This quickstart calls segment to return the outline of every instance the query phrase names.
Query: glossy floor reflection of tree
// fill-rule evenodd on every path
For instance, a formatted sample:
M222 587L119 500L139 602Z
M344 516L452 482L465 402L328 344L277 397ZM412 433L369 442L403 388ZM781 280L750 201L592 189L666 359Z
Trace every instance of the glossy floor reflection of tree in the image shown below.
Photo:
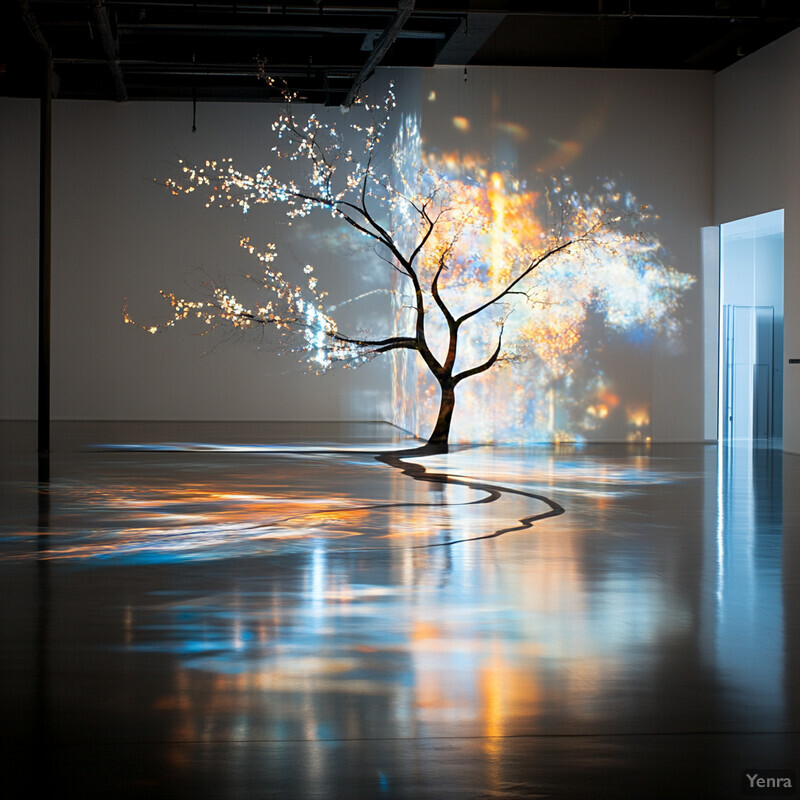
M723 449L701 445L469 448L433 457L408 457L402 470L374 456L409 444L382 426L357 425L309 429L268 426L134 427L60 426L46 495L40 490L24 427L7 428L2 480L2 752L12 768L67 796L318 797L609 797L736 797L743 769L798 769L798 647L800 499L784 486L798 486L800 458L778 452ZM450 476L446 481L415 480L408 466L423 465L428 476Z

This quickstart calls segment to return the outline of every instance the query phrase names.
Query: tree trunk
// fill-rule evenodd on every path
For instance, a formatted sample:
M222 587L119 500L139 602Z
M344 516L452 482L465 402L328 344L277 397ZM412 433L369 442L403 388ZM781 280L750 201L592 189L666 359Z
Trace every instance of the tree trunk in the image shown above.
M428 445L439 447L446 451L449 439L450 428L455 405L455 384L448 382L440 383L441 395L440 406L436 423L434 428L428 440Z

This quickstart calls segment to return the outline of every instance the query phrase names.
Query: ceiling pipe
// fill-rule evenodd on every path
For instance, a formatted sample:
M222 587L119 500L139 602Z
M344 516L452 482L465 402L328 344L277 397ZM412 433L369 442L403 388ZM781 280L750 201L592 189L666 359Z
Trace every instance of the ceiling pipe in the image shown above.
M251 76L257 74L257 67L238 63L207 63L203 62L179 61L170 62L139 59L121 59L120 63L126 67L130 72L177 73L185 70L197 74L206 74L211 71L221 74L236 74L244 76ZM355 77L361 68L359 64L345 64L327 65L321 62L314 65L316 70L326 69L345 74L351 79ZM57 64L67 64L91 66L105 64L104 59L94 58L82 58L60 57L52 60ZM308 64L285 64L277 63L269 66L271 74L276 70L295 72L305 72L308 68Z
M612 12L602 10L602 4L597 10L575 11L539 11L515 7L509 8L511 4L486 2L482 4L471 4L468 9L461 8L454 10L445 6L415 9L414 13L421 17L431 16L444 17L462 16L466 12L472 14L511 14L522 17L569 17L589 19L653 19L716 20L727 22L734 20L785 20L793 18L793 14L735 13L723 10L718 13L698 12L671 13L627 10ZM321 10L326 14L385 14L391 10L384 6L368 5L326 6L313 0L313 5L294 5L287 3L250 3L190 2L186 0L114 0L114 5L141 8L165 8L236 13L236 15L281 13L319 16ZM86 5L86 0L58 0L63 4Z
M508 7L510 3L500 4L489 2L480 5L474 4L467 9L454 10L447 7L416 9L414 13L420 16L461 16L465 13L501 13L519 16L587 18L591 19L610 18L630 19L634 18L732 21L731 20L791 19L793 15L782 14L736 13L725 11L718 13L673 13L638 11L625 11L611 12L599 10L578 11L534 10ZM285 4L280 2L262 3L232 2L228 3L212 2L190 2L186 0L114 0L115 5L122 6L169 8L197 11L235 12L239 16L250 13L282 13L319 16L321 6L314 0L314 6ZM385 14L389 10L384 6L349 5L323 6L324 14ZM85 0L58 0L64 4L85 5Z
M311 25L245 25L154 23L123 23L118 26L120 32L127 34L145 34L192 35L201 32L216 36L221 35L229 36L242 35L262 36L267 35L302 35L317 34L321 37L328 34L362 36L374 34L379 36L385 32L384 28L364 27L348 27L332 25L319 26ZM399 31L396 38L413 39L443 39L446 35L440 31Z

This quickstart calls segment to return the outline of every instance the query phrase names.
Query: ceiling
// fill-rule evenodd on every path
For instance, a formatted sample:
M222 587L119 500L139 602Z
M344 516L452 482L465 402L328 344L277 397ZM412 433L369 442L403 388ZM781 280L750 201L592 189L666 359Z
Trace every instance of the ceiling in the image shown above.
M800 26L799 0L481 0L454 3L450 0L296 0L286 3L249 0L5 0L0 3L0 96L40 97L48 58L52 59L57 97L124 101L181 99L265 101L280 100L280 92L257 77L259 62L274 77L282 80L305 101L347 106L376 66L429 67L435 64L720 70Z

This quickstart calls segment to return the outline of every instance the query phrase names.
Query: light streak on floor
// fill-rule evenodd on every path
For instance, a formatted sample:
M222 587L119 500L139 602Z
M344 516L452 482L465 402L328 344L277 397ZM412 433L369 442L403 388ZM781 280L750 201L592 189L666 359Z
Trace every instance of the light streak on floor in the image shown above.
M231 798L470 797L738 797L743 770L800 767L800 496L800 457L764 449L722 451L708 445L471 447L440 456L406 460L458 483L417 480L374 456L411 443L389 426L203 426L63 424L56 427L49 485L37 485L32 425L3 423L0 525L2 754L12 775L54 796ZM550 501L565 510L546 517Z

